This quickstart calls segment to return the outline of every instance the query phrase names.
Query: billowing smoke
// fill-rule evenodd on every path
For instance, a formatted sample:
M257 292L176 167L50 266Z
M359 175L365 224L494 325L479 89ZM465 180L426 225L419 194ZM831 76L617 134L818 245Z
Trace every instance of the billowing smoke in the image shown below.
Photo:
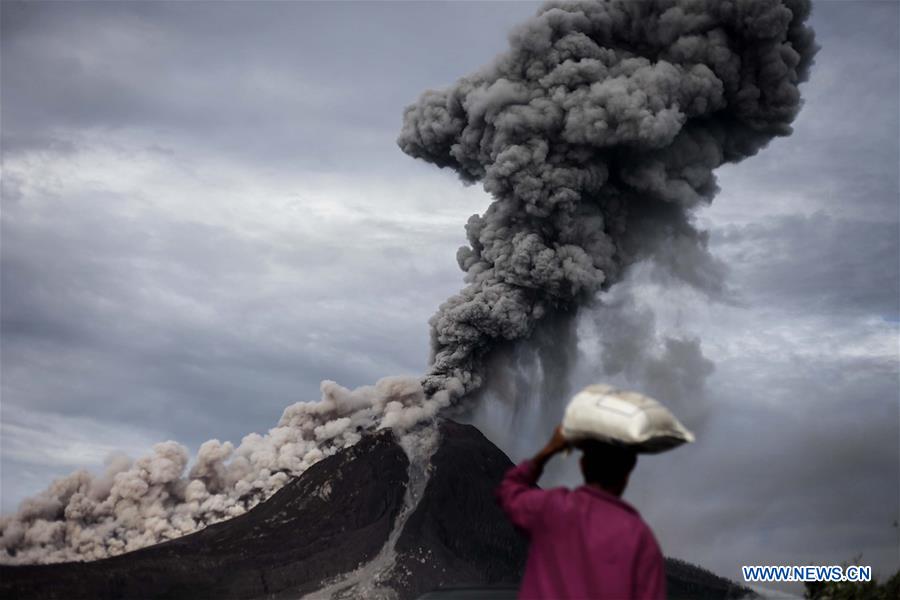
M321 401L296 403L286 408L277 426L264 435L248 434L236 449L231 443L212 440L203 443L188 471L189 455L185 447L171 440L155 445L151 454L133 462L122 456L111 457L104 476L96 477L82 470L56 481L44 492L23 502L16 514L0 518L0 561L10 563L56 562L70 560L92 560L125 552L184 535L208 525L246 512L319 460L357 442L365 431L391 427L399 437L415 425L432 417L449 402L445 392L426 397L418 379L407 377L390 377L352 391L329 381L323 381ZM416 441L400 439L406 447Z
M406 153L456 171L465 182L481 181L494 200L483 215L471 217L466 227L469 243L456 257L466 276L466 287L445 302L431 321L433 364L422 380L391 377L352 392L331 382L323 383L321 401L288 406L279 424L265 435L248 435L236 449L229 443L205 442L190 468L187 449L171 441L155 446L153 454L134 462L115 458L101 478L81 471L58 481L41 494L24 502L19 513L0 519L0 561L21 563L101 558L179 536L246 511L322 457L357 442L365 431L391 426L401 435L482 386L491 352L532 335L538 323L562 323L571 338L571 312L619 279L625 267L653 254L681 277L702 283L709 272L703 235L691 225L691 210L710 202L717 189L713 169L751 156L776 136L787 135L801 104L798 83L806 78L815 50L812 32L804 24L810 9L808 0L612 0L605 2L550 3L510 35L510 49L487 66L445 90L427 92L405 112L399 144ZM703 372L705 362L694 342L674 340L659 364L672 365L676 354L697 359L684 372ZM544 382L559 393L571 355L557 352Z
M639 298L633 278L628 282L614 287L602 296L602 305L584 320L591 324L599 353L596 362L602 369L606 379L620 381L628 387L640 386L643 391L656 398L665 399L666 404L695 432L701 433L711 409L705 390L706 381L715 369L714 363L703 353L699 339L683 332L672 334L660 330L654 310Z
M710 202L717 189L714 168L751 156L776 136L787 135L801 104L798 84L806 78L815 50L812 32L804 23L811 9L808 0L612 0L604 2L551 2L510 35L510 49L488 65L445 90L425 92L405 113L399 145L409 155L455 170L465 182L481 181L494 200L484 214L471 216L466 228L470 246L459 249L457 259L466 274L467 287L444 303L432 320L433 365L423 381L428 392L444 389L458 396L478 388L484 380L484 357L501 342L527 338L545 315L577 306L617 280L625 267L648 254L677 251L685 257L705 254L704 237L691 226L690 210ZM689 261L670 260L688 275L702 276Z

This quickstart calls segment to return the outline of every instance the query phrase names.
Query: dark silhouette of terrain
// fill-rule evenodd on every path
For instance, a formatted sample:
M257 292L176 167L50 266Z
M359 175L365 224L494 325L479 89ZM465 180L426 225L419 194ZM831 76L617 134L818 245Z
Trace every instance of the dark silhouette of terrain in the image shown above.
M251 598L264 596L290 587L301 593L316 590L318 582L337 575L373 557L385 542L402 503L407 477L408 458L387 431L363 439L356 446L320 461L267 500L245 514L181 538L103 560L91 562L9 567L0 568L0 598L41 598L67 600L81 598Z
M373 559L385 544L403 505L410 461L388 430L364 437L357 445L319 462L248 513L181 538L111 558L92 562L0 567L0 597L10 600L30 598L54 599L211 598L295 598L314 592ZM527 541L510 525L494 501L493 491L511 461L474 427L444 420L440 425L441 442L432 458L430 477L419 502L396 539L396 559L385 580L401 600L438 588L462 586L515 587L520 578L527 552ZM749 591L684 561L667 561L667 574L670 598L737 598Z

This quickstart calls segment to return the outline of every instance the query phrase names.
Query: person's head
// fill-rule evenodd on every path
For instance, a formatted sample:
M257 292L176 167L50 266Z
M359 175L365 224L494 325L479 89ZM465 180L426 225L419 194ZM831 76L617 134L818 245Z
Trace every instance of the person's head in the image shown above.
M580 462L583 475L587 484L598 486L617 495L621 495L627 485L629 476L638 460L635 452L629 448L593 440L578 442L577 447L583 452Z

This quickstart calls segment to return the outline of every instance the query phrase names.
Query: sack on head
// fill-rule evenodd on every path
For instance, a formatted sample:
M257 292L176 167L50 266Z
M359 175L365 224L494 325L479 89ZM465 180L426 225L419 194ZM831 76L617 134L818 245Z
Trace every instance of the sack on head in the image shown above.
M694 436L672 413L656 400L635 392L623 391L608 385L597 384L589 386L574 396L567 407L562 423L562 433L569 441L576 442L590 439L626 445L641 453L656 453L666 451L685 443L694 441Z

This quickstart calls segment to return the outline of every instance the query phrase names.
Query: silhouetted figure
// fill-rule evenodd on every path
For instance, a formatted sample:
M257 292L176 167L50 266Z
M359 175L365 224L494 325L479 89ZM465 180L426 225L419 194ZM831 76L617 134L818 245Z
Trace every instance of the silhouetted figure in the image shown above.
M538 454L508 471L497 491L499 501L510 520L530 537L529 555L518 598L537 599L661 599L666 597L664 559L655 537L638 512L620 497L637 460L635 452L624 447L593 441L579 442L576 447L583 451L580 463L586 484L572 491L566 488L539 489L536 485L545 465L552 456L571 447L557 426L552 438Z

